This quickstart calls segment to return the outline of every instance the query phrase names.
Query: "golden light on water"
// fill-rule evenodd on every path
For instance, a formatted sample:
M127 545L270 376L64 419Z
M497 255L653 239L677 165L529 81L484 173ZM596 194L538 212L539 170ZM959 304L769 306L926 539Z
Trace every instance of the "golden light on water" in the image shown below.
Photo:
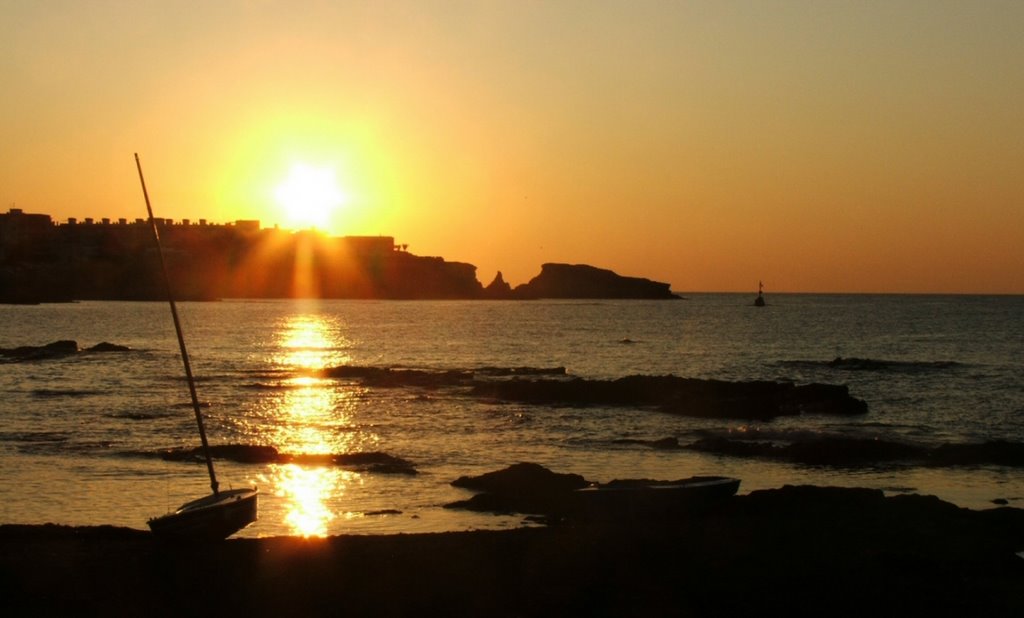
M343 364L351 359L342 351L346 343L336 332L337 326L328 318L312 312L291 316L281 328L278 345L282 352L274 359L275 364L289 369L306 370L318 370L330 366Z
M292 316L281 325L278 340L278 352L270 360L276 368L287 371L288 377L271 411L274 423L270 440L279 452L290 455L318 455L327 456L360 450L367 437L353 430L353 417L358 394L315 374L321 369L346 363L350 359L344 351L347 342L338 333L338 325L330 318L310 311ZM330 505L343 497L348 486L360 481L360 474L334 468L328 459L319 464L291 463L272 467L270 481L276 488L274 494L285 502L284 521L297 536L321 536L327 534L329 523L337 517Z
M292 464L281 466L275 471L277 483L277 495L283 498L287 504L285 521L296 535L307 537L326 535L329 522L336 517L325 501L325 497L343 493L343 487L340 487L340 475L338 471L325 468L310 468Z

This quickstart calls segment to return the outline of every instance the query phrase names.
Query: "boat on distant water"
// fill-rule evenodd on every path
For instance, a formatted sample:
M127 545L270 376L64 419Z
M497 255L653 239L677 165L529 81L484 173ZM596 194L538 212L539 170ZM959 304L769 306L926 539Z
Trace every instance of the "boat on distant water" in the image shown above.
M621 480L580 489L573 491L576 511L584 520L634 520L638 521L662 519L712 506L729 498L739 490L740 479L717 476L696 476L691 478L673 481Z
M150 519L147 523L154 534L168 538L202 540L222 540L258 519L258 491L255 487L251 488L220 491L213 464L189 359L160 242L158 229L153 214L138 155L135 158L140 181L145 199L149 220L161 265L166 292L175 328L206 465L210 479L211 495L188 502L177 509L164 515Z
M758 294L754 302L754 306L761 307L765 306L765 300L763 294L763 282L759 281L759 289Z

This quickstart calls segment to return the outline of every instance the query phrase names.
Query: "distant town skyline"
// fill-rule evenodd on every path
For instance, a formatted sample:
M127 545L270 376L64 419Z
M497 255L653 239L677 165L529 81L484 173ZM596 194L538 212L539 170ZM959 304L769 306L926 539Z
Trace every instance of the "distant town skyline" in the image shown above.
M240 220L227 224L161 218L145 219L73 218L57 223L49 215L12 209L0 215L0 303L29 304L83 300L157 300L166 298L167 291L159 285L161 270L168 274L174 296L192 300L238 298L457 300L535 300L539 298L643 299L676 300L669 283L619 275L610 270L587 265L545 264L529 283L512 288L499 273L488 283L477 280L477 266L436 256L415 256L390 236L330 236L314 230L289 231L277 227L263 228L258 220ZM158 231L163 258L157 260L154 225Z
M1024 37L1024 3L908 0L822 3L806 0L474 2L443 0L360 2L165 2L0 0L0 32L7 50L0 59L5 95L0 101L0 206L55 218L136 219L145 214L132 154L140 153L157 215L171 220L254 221L291 230L312 226L332 236L394 236L421 254L474 264L486 283L500 270L513 286L529 280L543 262L594 264L628 275L669 282L676 291L751 291L763 280L766 292L1024 293Z

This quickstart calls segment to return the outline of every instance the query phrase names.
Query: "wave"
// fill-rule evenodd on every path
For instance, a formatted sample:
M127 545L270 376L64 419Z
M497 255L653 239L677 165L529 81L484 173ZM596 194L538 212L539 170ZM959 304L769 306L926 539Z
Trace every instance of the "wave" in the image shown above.
M682 448L677 437L672 436L660 439L649 440L632 438L623 438L612 440L612 444L617 445L622 445L645 446L660 450L674 450Z
M509 367L484 366L469 370L476 374L494 377L511 376L567 376L567 370L565 366L549 367L531 367L527 366Z
M115 412L104 415L108 418L126 420L141 421L152 420L176 416L168 412L153 412L126 411L122 412ZM176 404L172 407L183 407L182 404ZM191 408L191 403L186 405ZM205 407L209 407L208 403ZM201 407L204 407L201 402Z
M837 357L830 361L810 360L788 360L778 361L776 364L787 367L810 368L816 369L823 368L847 371L864 371L910 373L941 371L965 367L965 364L954 361L902 361L849 357L850 358Z
M29 431L25 432L0 432L0 441L8 442L35 443L60 443L67 442L71 437L69 433L54 431Z
M242 385L242 388L257 390L295 390L308 388L308 385L285 382L251 382Z

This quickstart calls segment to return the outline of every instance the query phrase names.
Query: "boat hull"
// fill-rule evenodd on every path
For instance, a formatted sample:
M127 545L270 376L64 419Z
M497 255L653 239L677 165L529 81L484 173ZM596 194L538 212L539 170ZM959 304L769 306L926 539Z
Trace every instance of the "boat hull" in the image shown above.
M258 490L254 488L222 491L187 503L171 513L149 520L148 525L153 533L164 538L206 540L217 540L226 538L253 522L257 519L258 505Z
M740 479L724 477L695 477L688 479L670 482L620 481L573 491L575 515L580 519L594 521L641 521L666 520L698 510L708 508L727 499L736 493L740 484Z

